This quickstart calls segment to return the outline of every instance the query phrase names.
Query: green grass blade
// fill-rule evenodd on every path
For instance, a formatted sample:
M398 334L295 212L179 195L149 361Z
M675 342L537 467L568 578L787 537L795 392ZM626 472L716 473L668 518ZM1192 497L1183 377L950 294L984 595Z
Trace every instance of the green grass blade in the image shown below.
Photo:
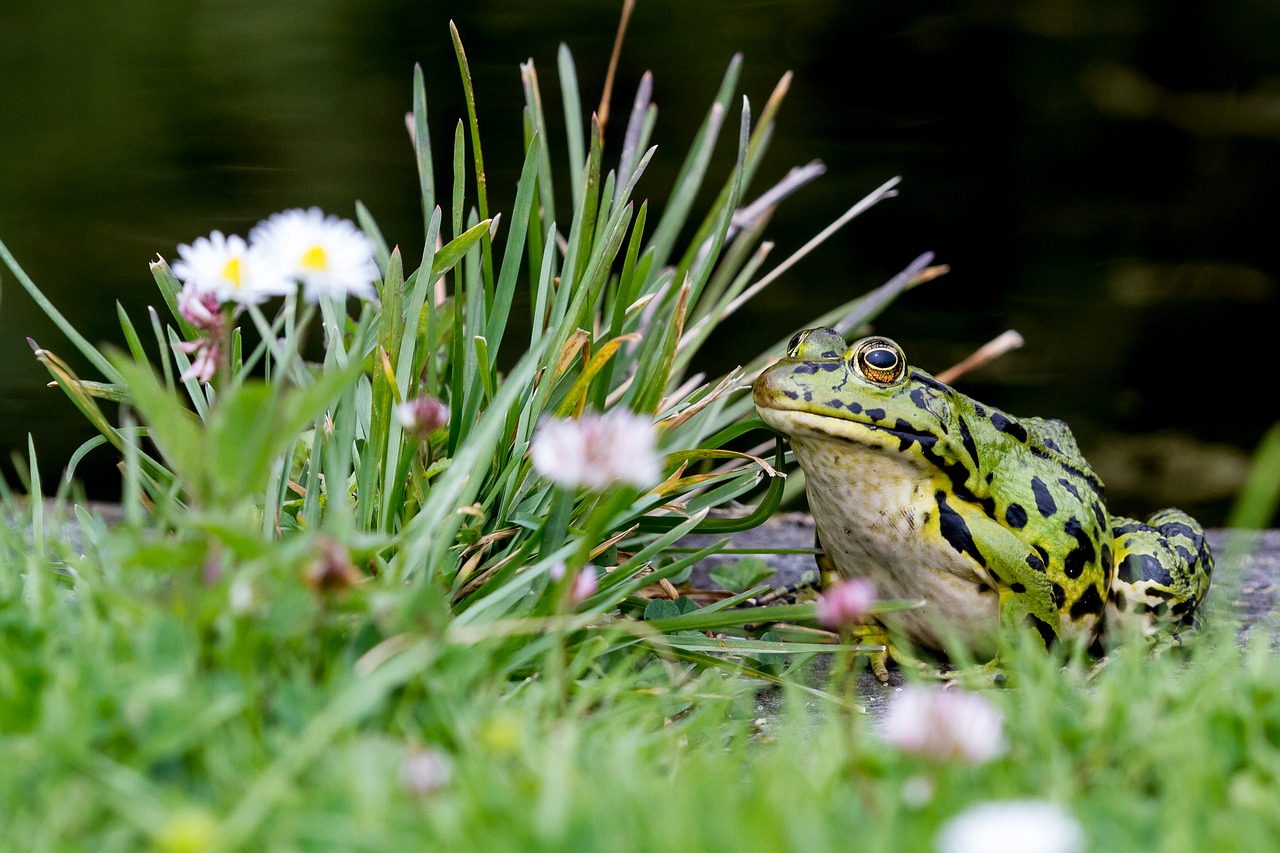
M579 177L585 168L585 143L583 135L582 111L576 67L567 44L561 43L558 50L557 59L558 72L563 104L573 205L575 211L581 210L583 202L583 189L579 182Z
M540 220L547 222L554 221L556 217L554 194L554 185L551 169L551 154L546 122L536 69L532 59L520 65L522 83L536 142L540 149L538 172L538 193L542 210Z
M480 220L490 219L487 195L487 181L479 132L473 84L468 61L456 25L451 20L450 29L463 85L472 145L477 197L477 206ZM492 247L490 239L487 234L482 237L481 248L483 263L484 289L486 306L492 303L494 289Z
M427 122L427 105L423 72L420 64L415 64L413 79L413 140L418 174L424 226L424 232L429 229L430 221L436 206L434 176L430 140Z

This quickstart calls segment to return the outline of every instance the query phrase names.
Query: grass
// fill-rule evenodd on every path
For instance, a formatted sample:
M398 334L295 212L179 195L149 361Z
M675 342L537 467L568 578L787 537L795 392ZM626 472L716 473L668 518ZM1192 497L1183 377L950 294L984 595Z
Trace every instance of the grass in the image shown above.
M53 349L32 345L62 391L102 434L77 452L53 492L72 497L76 464L88 452L118 453L125 475L123 522L109 528L82 509L60 523L5 490L0 567L0 823L21 849L167 850L644 849L926 849L942 821L980 800L1035 796L1066 804L1097 849L1255 849L1277 833L1280 721L1276 658L1264 640L1239 650L1229 629L1205 641L1189 659L1122 650L1097 674L1026 651L1010 657L1018 688L989 695L1005 714L1006 754L983 766L927 761L884 744L841 678L812 680L799 667L818 650L849 654L850 648L756 637L748 622L813 619L813 605L781 605L768 612L662 599L659 581L681 581L700 556L672 548L685 532L730 532L765 520L782 498L783 447L745 454L736 440L758 428L745 387L796 330L787 329L742 371L708 380L686 376L710 330L810 249L771 265L766 213L808 177L783 179L762 209L747 202L790 80L784 78L759 111L735 94L740 61L731 63L661 210L636 199L655 114L643 81L617 157L604 149L599 126L581 123L581 93L567 48L557 58L570 173L557 176L536 68L524 65L526 157L512 209L491 211L465 51L453 33L468 109L442 157L432 145L423 72L413 76L413 122L427 250L413 271L362 206L356 218L378 248L379 305L322 302L316 314L292 297L233 316L221 371L208 387L180 377L191 363L170 345L199 337L177 310L178 282L162 259L151 266L165 308L140 323L120 312L125 351L99 352L73 330L0 243L0 257L100 377L83 381ZM528 452L545 420L624 408L656 424L663 480L652 488L582 489L553 482L533 468ZM867 322L901 291L938 273L921 257L892 281L813 322L849 330ZM426 395L449 403L450 422L424 441L403 432L394 405ZM788 710L761 726L755 691L780 682ZM607 569L582 601L569 596L573 572ZM734 162L722 173L711 154L723 131L734 141ZM816 240L896 190L888 180ZM530 307L528 342L508 334L513 310ZM25 491L42 493L32 443ZM303 359L308 331L324 345L320 361ZM1264 476L1251 501L1275 505ZM922 782L934 792L925 802L902 791ZM117 424L99 402L122 403Z

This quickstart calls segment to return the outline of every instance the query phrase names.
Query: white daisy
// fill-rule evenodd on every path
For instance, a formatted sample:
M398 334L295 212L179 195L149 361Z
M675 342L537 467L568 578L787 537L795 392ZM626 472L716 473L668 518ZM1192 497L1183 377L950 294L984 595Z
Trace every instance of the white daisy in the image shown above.
M173 273L195 294L212 294L218 302L258 303L272 296L288 292L292 285L288 280L274 273L259 251L247 245L244 239L236 235L226 237L215 229L208 238L202 237L178 247L179 259L173 265Z
M332 216L326 217L318 207L306 210L294 209L275 214L254 228L249 235L252 245L260 248L279 274L303 283L305 299L314 302L325 296L341 299L352 296L374 301L377 295L373 284L379 277L372 242L351 221Z

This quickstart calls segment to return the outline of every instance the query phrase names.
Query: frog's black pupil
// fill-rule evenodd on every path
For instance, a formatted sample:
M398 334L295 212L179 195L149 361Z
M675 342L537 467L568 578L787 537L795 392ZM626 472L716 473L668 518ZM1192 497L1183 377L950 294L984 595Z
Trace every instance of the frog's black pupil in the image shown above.
M804 333L800 332L793 336L787 347L787 352L790 354L795 354L803 337Z
M875 368L883 370L889 370L896 366L898 359L897 355L892 350L885 348L874 348L867 351L864 355L864 359L866 363Z

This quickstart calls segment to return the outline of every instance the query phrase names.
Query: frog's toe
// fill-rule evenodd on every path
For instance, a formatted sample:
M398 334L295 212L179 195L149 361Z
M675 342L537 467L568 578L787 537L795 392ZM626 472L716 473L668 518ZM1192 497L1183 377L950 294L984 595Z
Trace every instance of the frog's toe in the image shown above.
M883 684L888 684L890 678L887 665L890 655L888 647L886 646L880 650L871 652L868 656L868 660L871 670L878 680Z
M957 684L966 686L979 687L1004 686L1008 681L1008 677L1000 663L997 657L984 664L973 665L939 672L937 676L950 684Z

